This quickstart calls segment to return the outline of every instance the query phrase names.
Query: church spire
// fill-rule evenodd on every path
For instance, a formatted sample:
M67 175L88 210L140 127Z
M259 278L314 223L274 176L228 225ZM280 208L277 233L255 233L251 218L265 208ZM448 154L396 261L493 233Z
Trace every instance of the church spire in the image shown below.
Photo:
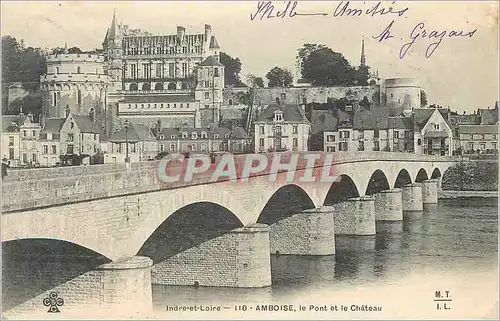
M118 28L116 18L116 9L114 9L113 16L110 28L109 29L108 34L107 36L112 39L113 39L116 37L116 33Z
M360 67L365 67L366 65L365 47L364 44L364 35L362 38L361 56L360 63Z

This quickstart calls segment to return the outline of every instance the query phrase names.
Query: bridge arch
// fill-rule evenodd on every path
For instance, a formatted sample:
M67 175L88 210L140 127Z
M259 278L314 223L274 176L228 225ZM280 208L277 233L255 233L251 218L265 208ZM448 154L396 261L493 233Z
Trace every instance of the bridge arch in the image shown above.
M432 172L431 177L431 179L440 178L441 178L442 175L440 169L436 167Z
M179 209L167 217L142 244L136 255L150 257L155 264L207 241L220 236L232 230L243 226L243 224L237 216L225 207L211 202L195 202L187 205Z
M262 209L256 222L270 225L280 220L307 209L315 208L315 204L307 192L300 186L293 184L288 184L277 189L268 200Z
M345 174L341 174L336 181L332 184L325 197L324 205L331 205L336 204L351 198L359 197L360 195L359 191L356 185L353 180L350 176Z
M428 179L428 175L426 170L423 168L421 168L418 172L415 178L415 182L421 182Z
M413 183L412 182L411 177L407 170L405 169L401 169L398 174L395 181L394 186L394 188L399 188L405 185Z
M365 195L370 195L378 193L384 190L386 190L390 189L390 185L386 175L385 174L382 170L378 169L377 169L370 177L368 185L366 189Z

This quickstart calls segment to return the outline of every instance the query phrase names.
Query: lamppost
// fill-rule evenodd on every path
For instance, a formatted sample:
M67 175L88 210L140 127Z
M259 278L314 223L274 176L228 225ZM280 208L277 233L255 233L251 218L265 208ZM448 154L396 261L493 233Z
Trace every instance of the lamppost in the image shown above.
M130 163L129 155L128 134L129 120L125 120L125 125L124 123L125 128L125 132L126 146L126 152L125 163Z

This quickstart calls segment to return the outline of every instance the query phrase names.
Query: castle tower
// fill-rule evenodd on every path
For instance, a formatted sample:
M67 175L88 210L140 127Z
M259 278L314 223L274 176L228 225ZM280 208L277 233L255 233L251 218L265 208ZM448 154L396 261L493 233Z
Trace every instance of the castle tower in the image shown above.
M121 27L118 23L116 16L116 12L114 12L110 27L107 30L105 38L102 44L104 51L104 58L106 63L105 70L111 78L111 82L113 83L113 88L117 91L121 90L122 72L122 36Z
M212 124L217 127L219 123L220 108L222 101L222 96L224 85L224 65L219 62L218 57L214 55L208 57L200 63L197 69L197 85L195 91L195 98L199 103L201 122L198 122L199 126L206 127Z
M361 56L360 63L360 67L366 67L366 61L365 50L364 39L364 35L362 38Z
M72 114L87 115L92 109L95 116L96 123L100 129L104 129L105 125L105 99L109 84L109 77L104 73L104 56L93 53L71 54L63 53L49 55L46 60L47 66L47 73L41 76L40 82L41 88L43 114L49 117L61 118L66 117L66 110L69 110Z

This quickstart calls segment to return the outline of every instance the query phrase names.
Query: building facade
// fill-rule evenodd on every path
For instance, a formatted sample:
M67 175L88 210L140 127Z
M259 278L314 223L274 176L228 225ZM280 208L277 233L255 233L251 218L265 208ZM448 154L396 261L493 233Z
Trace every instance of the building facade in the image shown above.
M187 126L192 127L218 126L222 91L224 87L224 67L219 61L220 48L210 25L204 25L204 32L196 33L187 33L184 27L178 25L176 34L164 35L155 35L136 29L129 29L127 25L118 24L115 14L106 34L103 46L107 69L112 79L114 92L110 94L109 109L114 111L115 116L122 121L126 119L152 127L159 120L167 127Z
M124 163L128 155L128 157L130 162L138 162L152 160L158 155L158 145L157 140L150 128L141 124L129 123L120 130L112 134L107 144L106 150L104 152L104 163Z
M460 149L465 154L479 153L484 154L494 154L498 153L498 125L459 125Z
M34 121L32 114L28 114L19 128L20 132L20 162L21 166L35 166L39 163L38 140L40 132L40 124Z
M299 105L287 104L273 104L265 108L260 115L258 119L254 124L255 128L254 139L255 152L284 151L308 151L308 143L311 132L311 124L306 117L303 110Z
M20 120L19 116L2 116L2 124L0 141L1 143L2 160L6 161L9 166L14 167L18 167L20 164L20 148L21 150L20 137L19 124Z

